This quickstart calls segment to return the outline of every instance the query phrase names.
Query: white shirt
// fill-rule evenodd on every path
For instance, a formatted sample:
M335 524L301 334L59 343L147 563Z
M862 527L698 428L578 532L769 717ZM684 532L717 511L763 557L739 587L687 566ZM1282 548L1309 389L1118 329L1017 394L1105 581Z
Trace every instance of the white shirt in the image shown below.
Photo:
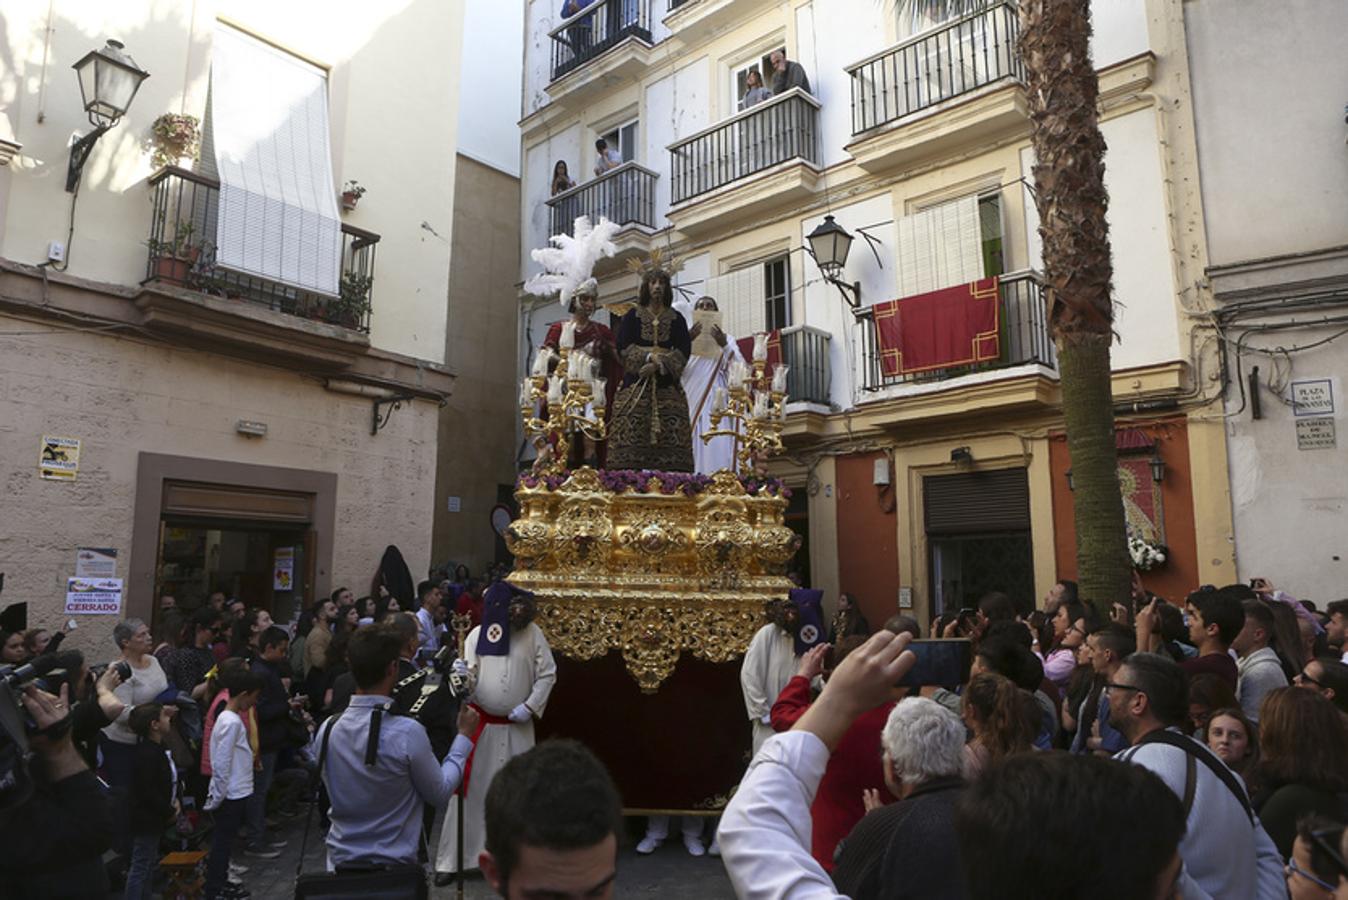
M724 812L717 835L723 862L739 900L832 900L843 897L810 852L812 834L811 805L830 756L827 746L812 732L795 730L774 735L765 741Z
M465 644L465 662L477 673L473 701L484 710L494 715L505 716L521 703L526 704L535 717L542 718L556 678L555 662L546 638L536 624L531 623L522 629L511 628L509 653L504 656L478 656L476 650L481 626L475 627L468 635Z
M1282 860L1275 846L1256 817L1253 828L1240 802L1219 777L1200 761L1195 766L1196 788L1179 852L1187 874L1204 893L1220 900L1285 900L1287 893ZM1147 768L1157 775L1181 798L1185 795L1187 763L1185 750L1161 743L1149 743L1130 747L1113 758ZM1198 741L1193 745L1223 766L1222 762ZM1184 890L1183 895L1187 900L1193 892Z
M211 810L218 808L224 800L245 799L253 794L253 754L244 722L238 714L225 708L218 714L212 731L210 743L210 755L212 774L204 809Z

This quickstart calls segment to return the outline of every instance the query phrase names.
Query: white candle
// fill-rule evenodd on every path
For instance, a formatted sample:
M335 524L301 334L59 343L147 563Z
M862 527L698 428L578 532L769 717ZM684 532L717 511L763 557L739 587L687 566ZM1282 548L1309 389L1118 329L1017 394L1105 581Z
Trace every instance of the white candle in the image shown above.
M606 404L606 379L601 377L593 380L592 385L592 390L593 404L596 409L602 410Z
M576 380L580 379L583 366L583 358L584 354L577 352L572 352L568 358L568 364L566 376L568 380Z
M772 390L779 393L785 392L786 388L786 379L789 367L784 365L779 365L774 371L772 382Z
M768 396L760 392L755 394L753 398L752 415L754 419L761 420L766 419L768 415Z
M527 379L521 384L520 395L520 406L530 406L533 401L533 397L530 383Z
M754 362L761 361L767 360L767 334L762 333L754 336L753 358Z
M747 365L738 359L735 359L731 365L730 379L732 386L738 387L742 388L750 376L750 371Z
M575 346L575 323L568 321L563 324L559 341L559 348L570 349Z
M538 350L531 372L533 376L543 376L547 375L548 367L552 354L549 348L543 347Z
M556 376L549 379L548 398L548 403L561 403L563 394L563 378Z
M716 390L713 411L718 412L722 411L726 408L728 400L728 396L725 388L718 386Z

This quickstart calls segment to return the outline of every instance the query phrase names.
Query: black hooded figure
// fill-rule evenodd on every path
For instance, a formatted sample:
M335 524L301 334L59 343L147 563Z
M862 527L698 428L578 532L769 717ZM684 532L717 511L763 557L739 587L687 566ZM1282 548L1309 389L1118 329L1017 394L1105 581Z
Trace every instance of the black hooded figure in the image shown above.
M402 610L412 610L416 608L416 599L415 584L409 569L399 549L394 545L389 545L384 552L371 586L370 596L380 597L380 587L384 588L389 595L397 599Z

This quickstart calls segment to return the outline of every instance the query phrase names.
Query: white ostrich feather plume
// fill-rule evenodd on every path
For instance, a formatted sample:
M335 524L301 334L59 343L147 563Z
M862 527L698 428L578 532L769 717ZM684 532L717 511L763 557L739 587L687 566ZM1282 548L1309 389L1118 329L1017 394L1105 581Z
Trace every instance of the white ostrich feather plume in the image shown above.
M587 216L580 216L574 221L573 235L561 234L551 236L549 247L531 250L531 257L544 267L544 272L530 278L524 285L525 291L544 297L558 292L559 301L564 308L568 306L572 298L590 277L594 266L599 259L612 256L617 251L612 239L619 229L618 225L601 216L597 224L593 226Z

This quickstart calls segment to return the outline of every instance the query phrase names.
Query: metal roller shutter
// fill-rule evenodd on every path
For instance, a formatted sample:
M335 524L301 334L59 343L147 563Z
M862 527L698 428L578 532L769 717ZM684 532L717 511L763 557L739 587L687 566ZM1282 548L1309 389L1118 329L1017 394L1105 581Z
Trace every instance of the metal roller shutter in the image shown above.
M1030 530L1027 474L1025 469L1016 468L924 477L924 512L925 529L928 535L947 535Z

